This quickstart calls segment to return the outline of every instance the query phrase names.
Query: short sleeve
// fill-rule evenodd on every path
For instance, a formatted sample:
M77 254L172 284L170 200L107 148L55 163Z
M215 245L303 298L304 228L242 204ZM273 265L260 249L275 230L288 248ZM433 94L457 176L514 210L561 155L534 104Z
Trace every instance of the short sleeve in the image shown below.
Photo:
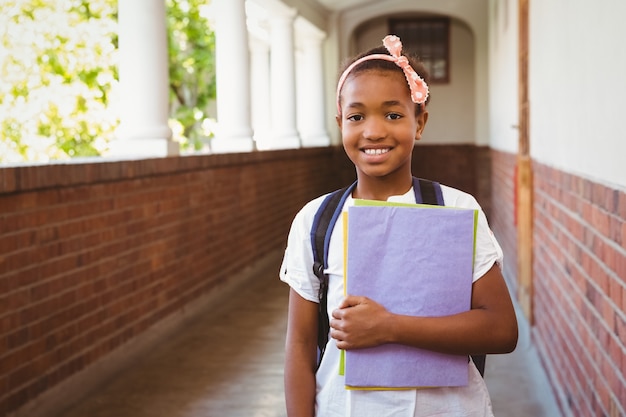
M495 263L502 267L503 259L503 254L502 250L489 226L487 219L482 209L474 197L469 194L463 192L446 186L442 186L443 195L446 206L462 208L468 208L478 210L478 220L476 232L476 240L473 279L474 282L488 272Z
M301 209L296 215L291 226L287 241L287 245L283 259L279 275L280 280L286 283L302 297L307 300L314 302L319 303L319 279L313 274L313 256L311 242L311 228L313 223L313 219L324 197L324 195L310 202Z

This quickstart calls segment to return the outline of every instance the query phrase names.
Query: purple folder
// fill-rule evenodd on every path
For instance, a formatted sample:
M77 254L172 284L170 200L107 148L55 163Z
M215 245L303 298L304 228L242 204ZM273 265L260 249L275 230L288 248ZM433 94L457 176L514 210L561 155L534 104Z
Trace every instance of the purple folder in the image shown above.
M355 206L349 208L348 214L346 288L348 294L366 296L380 303L390 311L399 314L418 316L446 316L466 311L470 309L476 220L477 210L417 206L409 207L377 202L357 201ZM468 357L434 352L396 344L386 344L371 348L345 351L345 383L348 388L400 388L468 385ZM375 204L375 206L358 206L358 204Z

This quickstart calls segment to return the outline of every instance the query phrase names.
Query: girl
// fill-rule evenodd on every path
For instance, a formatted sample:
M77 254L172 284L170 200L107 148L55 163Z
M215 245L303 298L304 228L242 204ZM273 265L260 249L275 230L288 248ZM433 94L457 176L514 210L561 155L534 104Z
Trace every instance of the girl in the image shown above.
M290 285L289 316L286 341L285 390L287 409L289 417L364 416L492 416L490 399L484 381L470 360L468 386L431 388L416 390L345 390L343 377L338 374L340 349L358 349L388 343L397 343L444 353L461 355L507 353L515 348L517 341L517 323L512 303L499 266L502 261L502 252L490 230L483 212L473 197L453 188L442 186L445 205L479 210L471 304L470 311L446 317L415 317L392 314L375 301L355 294L343 297L342 217L336 223L331 237L327 272L329 276L328 307L331 328L329 341L319 367L317 363L318 278L314 274L310 232L314 216L324 196L310 202L296 215L291 228L280 278ZM385 48L376 48L359 57L342 73L337 88L337 122L341 131L344 149L356 168L357 184L344 206L345 211L354 198L416 203L412 187L411 159L415 141L420 139L428 118L425 106L428 96L428 87L416 70L424 73L422 65L402 55L400 39L388 35L383 41Z

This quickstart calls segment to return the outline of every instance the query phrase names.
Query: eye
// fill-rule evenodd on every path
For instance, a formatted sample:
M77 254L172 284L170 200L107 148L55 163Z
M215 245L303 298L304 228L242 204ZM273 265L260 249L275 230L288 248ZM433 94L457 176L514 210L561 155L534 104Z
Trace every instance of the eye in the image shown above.
M388 113L387 116L390 120L397 120L402 118L402 115L397 113Z
M347 118L346 119L351 121L356 122L363 120L363 116L359 114L355 114L353 115L347 116Z

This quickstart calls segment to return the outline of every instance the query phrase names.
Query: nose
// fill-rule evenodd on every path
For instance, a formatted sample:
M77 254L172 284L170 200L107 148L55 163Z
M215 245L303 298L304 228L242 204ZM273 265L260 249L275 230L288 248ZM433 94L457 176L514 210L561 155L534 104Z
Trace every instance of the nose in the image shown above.
M383 122L375 118L370 118L365 121L363 129L363 137L366 139L375 141L383 139L386 137L386 130Z

